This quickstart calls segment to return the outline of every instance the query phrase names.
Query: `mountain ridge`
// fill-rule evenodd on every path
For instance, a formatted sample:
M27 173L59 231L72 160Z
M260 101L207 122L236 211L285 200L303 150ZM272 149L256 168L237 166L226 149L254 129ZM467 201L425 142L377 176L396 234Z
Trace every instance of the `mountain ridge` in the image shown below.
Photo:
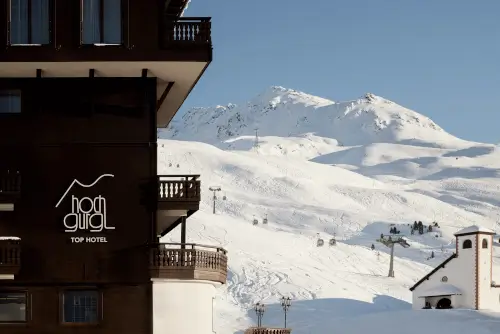
M387 99L368 92L358 99L338 102L280 86L272 86L242 105L230 103L213 107L199 107L188 110L184 115L175 118L167 128L159 131L159 138L166 139L200 141L219 146L226 141L243 136L255 136L256 129L259 136L300 137L308 134L337 141L339 145L346 146L367 145L373 143L399 143L418 146L438 147L449 146L456 148L464 146L464 141L450 134L426 116Z

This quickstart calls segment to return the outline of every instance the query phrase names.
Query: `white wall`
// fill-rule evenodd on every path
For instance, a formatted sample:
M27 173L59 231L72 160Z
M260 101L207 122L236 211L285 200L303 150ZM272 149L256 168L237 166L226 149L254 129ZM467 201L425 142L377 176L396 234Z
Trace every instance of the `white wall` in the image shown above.
M165 280L155 279L153 282L153 334L213 334L214 320L213 309L216 287L221 284L207 281L187 280Z
M441 286L443 283L441 280L443 276L447 276L448 280L446 283L453 285L460 289L463 293L461 297L453 300L456 303L452 306L455 308L475 308L475 283L476 279L475 275L476 261L476 235L470 236L462 236L458 237L458 257L453 259L442 268L432 275L429 280L423 281L413 292L413 309L421 309L425 302L423 298L419 298L424 291L433 288ZM472 240L472 248L468 249L462 249L462 242L467 239Z
M493 236L487 235L479 235L478 250L479 255L478 259L479 267L479 308L500 311L500 288L491 288L492 276L492 268L491 264L492 258L492 254ZM486 239L488 243L488 248L484 249L482 247L482 239Z

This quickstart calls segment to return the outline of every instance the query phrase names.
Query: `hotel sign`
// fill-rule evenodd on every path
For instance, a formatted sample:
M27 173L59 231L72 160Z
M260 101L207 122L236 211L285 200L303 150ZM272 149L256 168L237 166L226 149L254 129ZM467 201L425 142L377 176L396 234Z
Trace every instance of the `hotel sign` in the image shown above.
M66 233L74 233L83 232L100 233L109 230L114 230L115 227L108 225L107 216L107 207L106 199L102 194L95 197L78 197L71 194L71 211L66 214L63 219L63 223ZM75 178L55 206L57 209L75 186L79 186L85 188L91 188L97 184L102 178L115 176L111 174L103 174L96 179L93 183L87 185L82 183ZM106 236L90 236L88 237L70 237L72 243L107 243Z

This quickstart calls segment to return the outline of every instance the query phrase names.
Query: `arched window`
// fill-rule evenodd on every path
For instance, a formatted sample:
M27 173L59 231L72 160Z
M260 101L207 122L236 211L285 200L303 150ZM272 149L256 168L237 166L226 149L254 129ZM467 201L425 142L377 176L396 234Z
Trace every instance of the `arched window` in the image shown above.
M488 242L486 238L483 238L482 243L482 247L483 249L487 249L488 247Z
M471 240L468 239L464 241L463 244L462 248L465 249L467 249L472 248L472 244Z

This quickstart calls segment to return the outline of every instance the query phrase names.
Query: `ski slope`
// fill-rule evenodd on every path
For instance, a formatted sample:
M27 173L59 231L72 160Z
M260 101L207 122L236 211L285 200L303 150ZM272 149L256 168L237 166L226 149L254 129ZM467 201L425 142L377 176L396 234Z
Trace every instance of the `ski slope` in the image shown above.
M453 252L453 232L474 223L495 230L499 216L500 183L497 176L500 165L500 153L494 145L468 142L454 137L420 114L404 109L403 118L410 120L417 116L419 122L396 125L399 105L375 96L346 103L330 101L282 88L272 88L242 109L235 105L228 108L197 109L184 115L182 127L177 123L160 134L164 137L184 140L159 140L158 174L201 174L202 192L201 210L188 219L188 241L221 245L229 251L229 275L227 285L220 288L216 303L216 332L220 334L240 333L257 322L252 308L257 301L268 305L263 321L264 326L283 326L283 312L278 302L281 296L289 296L294 300L288 315L288 326L298 333L440 333L445 325L447 333L497 333L500 325L500 315L464 310L411 311L409 287ZM389 256L387 247L375 241L381 233L388 234L392 223L407 237L411 248L396 248L395 278L388 278ZM436 233L410 235L408 225L419 220L427 225L436 220L441 227ZM342 120L343 132L327 131L346 110L358 112L367 119ZM289 126L308 113L317 113L311 119L321 131ZM274 121L274 128L259 136L257 148L250 119L262 125ZM376 123L381 114L390 128L379 138L369 130L372 121ZM218 184L227 200L216 200L216 215L212 215L212 199L207 187ZM494 250L494 280L500 281L500 253ZM288 111L288 118L279 125L280 114L273 120L271 114L281 109ZM173 230L163 241L180 240L180 231ZM228 122L237 111L246 122ZM287 101L268 110L269 101L276 101ZM325 247L316 247L318 235L325 240ZM220 135L219 128L227 129L234 136ZM335 236L338 245L330 247L327 242ZM358 138L352 135L360 125L366 132L357 131ZM381 113L379 103L391 110ZM268 225L261 224L267 214ZM435 258L429 259L431 252L435 252ZM252 225L253 218L260 224Z

